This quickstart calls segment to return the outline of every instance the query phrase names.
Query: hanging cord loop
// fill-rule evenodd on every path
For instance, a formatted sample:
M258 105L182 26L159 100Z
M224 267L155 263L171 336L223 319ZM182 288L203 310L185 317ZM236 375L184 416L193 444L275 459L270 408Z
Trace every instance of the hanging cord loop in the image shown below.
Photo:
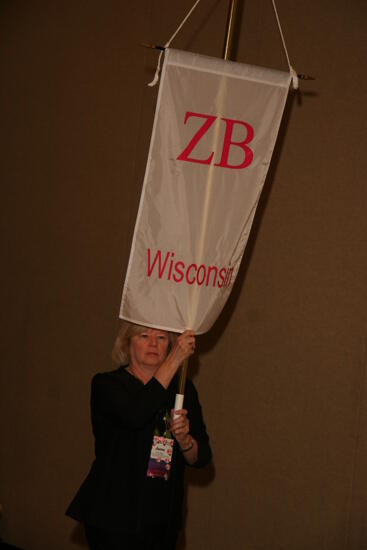
M194 10L197 6L199 4L200 0L196 0L196 1L176 30L170 38L164 45L164 49L160 52L158 60L157 67L154 78L148 85L148 86L152 87L156 85L158 81L161 68L161 59L165 49L169 47L171 43L184 25Z
M299 86L299 81L297 73L293 67L291 66L289 57L282 30L275 2L275 0L272 0L272 3L276 18L283 46L287 61L289 69L292 79L292 83L293 89L297 90Z
M176 30L170 38L164 45L161 49L159 56L156 71L153 80L147 85L151 87L156 85L159 79L160 72L161 68L161 64L162 56L166 48L168 48L174 39L182 28L193 12L201 0L196 0L194 4L182 21ZM279 30L290 73L292 78L292 85L293 89L297 90L299 86L299 78L296 71L291 65L287 49L278 14L275 2L275 0L272 0L272 3ZM311 78L309 77L303 77L306 78Z

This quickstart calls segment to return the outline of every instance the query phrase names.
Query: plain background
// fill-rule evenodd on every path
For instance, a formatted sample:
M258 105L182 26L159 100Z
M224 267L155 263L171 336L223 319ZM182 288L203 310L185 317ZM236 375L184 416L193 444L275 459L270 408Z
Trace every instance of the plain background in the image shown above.
M193 550L367 550L366 330L367 206L366 102L367 6L366 0L278 0L277 4L291 60L297 71L315 76L315 81L301 82L301 91L290 94L277 145L238 281L223 314L212 330L198 341L199 354L191 364L191 375L199 390L215 458L209 470L188 474L186 526L179 548ZM87 472L94 454L89 415L90 380L94 373L112 368L110 352L118 326L118 311L143 178L157 92L145 86L153 77L158 53L141 47L141 42L165 43L192 4L192 0L81 1L75 2L2 0L0 7L1 262L0 499L3 509L0 527L2 538L27 550L76 550L83 547L83 532L63 513ZM270 0L241 0L235 55L236 61L287 70ZM203 0L173 46L217 57L222 56L228 1Z

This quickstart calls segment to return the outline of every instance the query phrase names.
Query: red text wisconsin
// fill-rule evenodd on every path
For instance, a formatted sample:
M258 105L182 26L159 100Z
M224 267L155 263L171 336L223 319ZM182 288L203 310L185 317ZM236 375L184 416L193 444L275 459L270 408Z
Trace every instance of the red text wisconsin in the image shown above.
M159 249L154 252L149 247L147 250L147 278L153 277L183 284L193 285L195 284L201 286L222 288L231 285L233 269L231 265L220 267L213 265L190 263L180 260L176 260L174 252L168 251L164 253Z

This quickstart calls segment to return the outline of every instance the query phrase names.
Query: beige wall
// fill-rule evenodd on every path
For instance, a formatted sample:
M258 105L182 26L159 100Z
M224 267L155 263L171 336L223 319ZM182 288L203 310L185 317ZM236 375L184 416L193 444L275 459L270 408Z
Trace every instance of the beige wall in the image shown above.
M185 539L180 546L189 550L359 550L367 549L366 284L367 258L366 115L367 3L363 0L278 0L277 4L291 58L297 70L316 76L316 81L301 83L301 92L290 99L273 162L237 285L220 320L209 334L199 339L200 354L192 366L192 375L200 392L215 455L214 465L206 472L189 474ZM144 85L151 79L157 54L138 46L142 42L165 42L193 0L81 2L4 1L0 5L0 96L2 248L1 286L2 352L0 379L0 500L4 509L0 532L5 539L28 550L72 550L81 546L83 536L63 512L87 471L93 455L88 406L90 378L95 372L111 368L109 353L117 325L118 309L141 186L157 92ZM269 0L247 0L242 6L237 61L287 69ZM227 2L203 0L191 22L176 41L174 46L220 57L222 51Z

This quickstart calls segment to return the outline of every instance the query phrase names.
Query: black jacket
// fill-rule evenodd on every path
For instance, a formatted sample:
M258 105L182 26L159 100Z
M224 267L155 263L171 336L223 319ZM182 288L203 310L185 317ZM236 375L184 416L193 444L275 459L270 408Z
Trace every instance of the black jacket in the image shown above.
M152 522L172 525L176 528L180 528L183 494L183 479L185 460L176 443L173 454L171 474L169 481L147 478L146 474L157 415L162 408L173 409L177 385L177 377L174 378L167 390L153 377L145 386L122 367L114 371L96 375L92 381L91 404L92 423L95 440L95 459L87 477L67 510L66 514L79 521L100 528L130 532L138 532ZM211 460L211 451L196 390L192 382L187 381L184 406L188 411L191 435L198 441L198 458L195 467L202 467Z

